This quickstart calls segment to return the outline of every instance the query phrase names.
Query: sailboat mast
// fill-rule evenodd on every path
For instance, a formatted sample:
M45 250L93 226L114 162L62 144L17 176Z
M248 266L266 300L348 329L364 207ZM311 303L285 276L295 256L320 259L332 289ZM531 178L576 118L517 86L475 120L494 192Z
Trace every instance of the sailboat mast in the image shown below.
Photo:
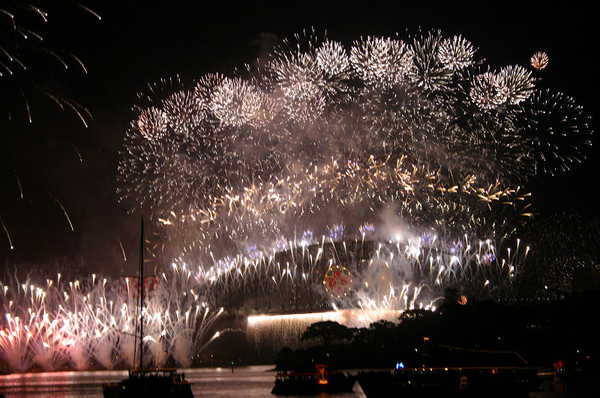
M144 274L143 270L144 262L144 221L142 216L141 225L141 239L140 244L139 267L139 284L140 306L139 304L140 312L140 343L139 350L140 354L139 361L139 369L143 369L143 331L144 317L143 313L144 303Z

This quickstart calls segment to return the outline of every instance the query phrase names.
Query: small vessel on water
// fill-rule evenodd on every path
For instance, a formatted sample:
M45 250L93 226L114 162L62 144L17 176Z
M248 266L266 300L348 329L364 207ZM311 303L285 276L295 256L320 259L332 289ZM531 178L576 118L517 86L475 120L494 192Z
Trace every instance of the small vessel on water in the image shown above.
M315 371L301 371L289 373L285 372L281 372L277 373L274 386L272 390L272 394L279 395L314 395L322 393L336 393L351 392L356 381L356 377L350 374L339 371L329 371L324 364L319 364L315 366Z
M193 398L193 394L191 390L191 383L185 380L185 375L179 372L174 368L159 368L155 369L129 369L128 378L116 383L108 383L103 386L103 394L104 398L126 398L130 397L149 398Z
M143 311L141 311L138 340L139 338L139 368L135 369L129 369L128 378L124 379L117 383L107 383L103 385L103 398L194 398L191 387L192 383L185 379L185 374L179 372L174 368L143 368ZM142 218L141 225L141 232L139 274L139 296L140 294L139 308L143 310L144 300L144 287L143 283L144 273L143 267L144 263L144 224Z
M448 352L436 359L429 358L433 363L429 366L423 365L419 367L406 368L400 363L394 370L382 370L362 371L358 373L357 380L367 398L410 397L435 396L452 397L528 397L530 392L535 391L541 383L537 367L529 366L519 354L513 351L496 351L476 350L440 345L438 347L438 355L443 348Z

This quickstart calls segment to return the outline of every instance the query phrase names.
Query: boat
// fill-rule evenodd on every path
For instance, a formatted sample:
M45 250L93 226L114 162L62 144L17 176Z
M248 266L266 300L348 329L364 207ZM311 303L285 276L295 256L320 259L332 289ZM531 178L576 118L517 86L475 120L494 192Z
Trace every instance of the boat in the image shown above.
M138 340L139 340L139 368L129 369L127 378L115 383L107 383L103 385L103 398L194 398L191 387L192 383L185 379L185 374L180 372L175 368L143 368L143 356L144 352L143 341L143 311L141 311ZM142 217L141 224L141 232L139 274L139 280L144 281L144 223ZM139 306L143 310L144 298L144 290L143 283L140 283L139 293L140 297Z
M103 394L104 398L127 398L131 397L150 398L168 397L177 398L193 398L193 394L191 390L191 383L185 380L185 375L179 372L174 368L157 368L155 369L130 369L127 378L117 383L108 383L103 386Z
M314 371L281 372L277 373L274 386L271 393L275 395L315 395L323 393L335 393L352 392L357 377L341 371L330 371L324 364L317 364Z
M408 397L436 396L453 397L528 397L531 392L536 390L541 384L537 367L529 366L519 354L513 351L497 351L475 350L446 346L439 344L438 349L446 348L446 354L440 356L440 360L434 361L429 357L435 365L412 367L404 367L401 362L393 369L361 371L357 375L357 380L367 398L393 397L397 396ZM442 362L447 362L448 366L444 366Z

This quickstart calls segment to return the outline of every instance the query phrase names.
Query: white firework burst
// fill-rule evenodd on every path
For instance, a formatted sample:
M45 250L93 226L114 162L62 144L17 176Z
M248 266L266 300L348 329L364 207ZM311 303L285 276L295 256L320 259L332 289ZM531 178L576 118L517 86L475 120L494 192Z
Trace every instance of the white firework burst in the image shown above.
M196 97L191 91L183 90L173 94L166 99L163 104L163 108L168 121L169 126L175 134L189 135L194 133L199 127L205 118L205 114Z
M430 33L426 36L414 40L413 49L413 60L412 65L409 70L409 78L412 83L426 91L440 90L444 90L450 82L452 71L442 62L438 56L441 39L441 35L439 33Z
M487 72L474 76L471 84L470 97L474 104L480 108L486 110L494 109L506 103L509 97L509 90L502 76L491 72Z
M274 94L278 99L288 118L298 122L305 122L313 120L324 112L326 102L325 89L326 84L323 78L323 71L319 66L316 58L310 53L299 53L284 57L280 57L272 61L269 66L274 75Z
M532 94L535 87L535 81L530 72L523 67L518 65L503 67L498 74L501 76L508 91L508 102L512 105L518 104L522 101L526 99Z
M263 124L273 116L269 114L269 107L267 106L269 99L267 95L246 81L239 78L232 79L224 78L212 93L208 107L221 123L233 127L237 127L247 124L255 127Z
M163 110L155 107L149 107L141 111L136 124L137 128L142 136L148 140L153 141L159 140L168 134L168 120L167 116Z
M350 59L343 45L336 41L326 40L316 51L316 59L319 66L327 75L332 76L349 74L350 69Z
M412 49L401 40L388 38L368 37L355 42L351 49L350 60L358 75L367 85L376 87L389 88L406 80L408 72L412 66L412 62L413 54Z
M472 66L474 63L474 58L475 50L473 47L472 43L460 35L445 39L440 43L437 54L440 61L448 68L454 71L466 68Z

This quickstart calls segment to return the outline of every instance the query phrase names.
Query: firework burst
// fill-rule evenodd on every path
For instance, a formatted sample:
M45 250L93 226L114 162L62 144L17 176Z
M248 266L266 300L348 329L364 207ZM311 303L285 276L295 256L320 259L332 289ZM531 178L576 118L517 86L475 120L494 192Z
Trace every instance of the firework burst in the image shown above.
M282 236L296 236L301 229L323 235L342 220L350 228L373 222L390 206L416 226L434 228L446 236L468 234L501 239L510 237L523 220L531 216L527 194L522 187L538 173L568 168L568 164L582 157L591 133L584 115L568 96L537 91L532 74L520 65L510 65L493 72L475 57L474 45L461 36L445 37L437 30L406 39L369 36L355 41L349 47L328 38L320 39L315 35L296 36L296 43L285 41L258 70L248 69L249 78L209 74L199 79L192 91L182 90L142 109L128 132L119 171L123 200L149 208L167 229L164 234L177 248L172 250L202 263L235 256L250 246L269 254Z
M533 68L540 70L546 68L549 62L549 58L547 54L545 52L539 51L535 53L532 55L530 62Z

